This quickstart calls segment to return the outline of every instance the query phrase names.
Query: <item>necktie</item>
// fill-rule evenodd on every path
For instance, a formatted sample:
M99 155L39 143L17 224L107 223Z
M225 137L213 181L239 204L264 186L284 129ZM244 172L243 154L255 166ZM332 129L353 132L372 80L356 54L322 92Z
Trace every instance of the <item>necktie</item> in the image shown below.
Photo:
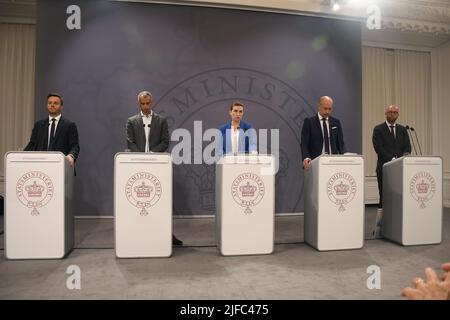
M53 118L50 120L52 121L50 133L50 136L48 149L49 151L53 151L53 146L55 130L55 124L56 120L57 119Z
M329 139L328 130L326 122L326 118L322 118L323 124L323 136L325 147L325 154L331 154L330 149Z
M395 139L395 134L394 130L395 126L394 125L390 125L390 133L393 139Z
M394 150L394 157L398 158L398 154L396 144L396 140L394 128L396 127L393 125L388 126L390 127L390 133L393 140Z

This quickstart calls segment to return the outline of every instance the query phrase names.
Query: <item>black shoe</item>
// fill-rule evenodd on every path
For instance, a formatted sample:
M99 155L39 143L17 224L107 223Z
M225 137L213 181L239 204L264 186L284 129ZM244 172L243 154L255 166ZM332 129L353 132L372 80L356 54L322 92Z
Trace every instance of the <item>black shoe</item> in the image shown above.
M173 235L172 238L173 245L178 246L182 246L183 244L183 242L182 241L178 239Z

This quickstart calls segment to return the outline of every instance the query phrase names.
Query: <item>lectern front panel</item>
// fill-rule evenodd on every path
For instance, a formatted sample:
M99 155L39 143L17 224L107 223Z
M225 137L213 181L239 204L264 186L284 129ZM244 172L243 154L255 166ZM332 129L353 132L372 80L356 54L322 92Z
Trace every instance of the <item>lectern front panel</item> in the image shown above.
M442 236L442 162L441 158L426 158L406 157L404 160L404 180L405 184L403 193L404 201L403 238L404 245L435 243L441 242Z
M6 255L8 259L40 259L63 258L66 252L65 241L65 205L64 201L65 193L65 159L63 154L58 152L13 152L7 154L5 158L6 166L5 238Z
M118 153L115 158L114 210L115 214L115 240L116 256L120 258L157 257L169 257L172 253L172 162L169 154L133 153Z
M275 181L274 174L269 168L273 163L272 156L226 156L218 166L216 179L218 186L216 191L217 219L217 227L218 247L222 255L270 254L273 250L274 240L274 191Z

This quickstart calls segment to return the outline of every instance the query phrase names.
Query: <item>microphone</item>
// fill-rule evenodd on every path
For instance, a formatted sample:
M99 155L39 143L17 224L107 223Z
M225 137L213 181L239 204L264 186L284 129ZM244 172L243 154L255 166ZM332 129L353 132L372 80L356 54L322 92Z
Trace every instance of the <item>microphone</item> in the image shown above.
M420 154L421 155L422 155L422 151L420 145L417 135L417 134L414 128L412 127L410 127L410 129L413 133L414 131L414 133L419 150Z
M411 127L410 129L409 125L406 125L405 127L408 133L408 135L410 138L411 143L412 143L415 154L417 155L417 151L415 145L414 140L410 131Z

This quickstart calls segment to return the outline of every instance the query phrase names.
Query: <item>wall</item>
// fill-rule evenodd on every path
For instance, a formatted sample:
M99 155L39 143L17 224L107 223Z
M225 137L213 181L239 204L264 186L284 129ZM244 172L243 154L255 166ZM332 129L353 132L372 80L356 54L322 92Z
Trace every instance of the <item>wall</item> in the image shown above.
M439 155L443 158L443 165L444 177L443 181L444 185L444 205L448 207L450 206L450 145L449 141L450 133L450 127L449 123L450 119L450 42L436 48L432 56L433 60L432 60L434 76L433 77L433 92L432 96L434 100L432 113L433 119L432 118L433 143L433 148L434 154Z

